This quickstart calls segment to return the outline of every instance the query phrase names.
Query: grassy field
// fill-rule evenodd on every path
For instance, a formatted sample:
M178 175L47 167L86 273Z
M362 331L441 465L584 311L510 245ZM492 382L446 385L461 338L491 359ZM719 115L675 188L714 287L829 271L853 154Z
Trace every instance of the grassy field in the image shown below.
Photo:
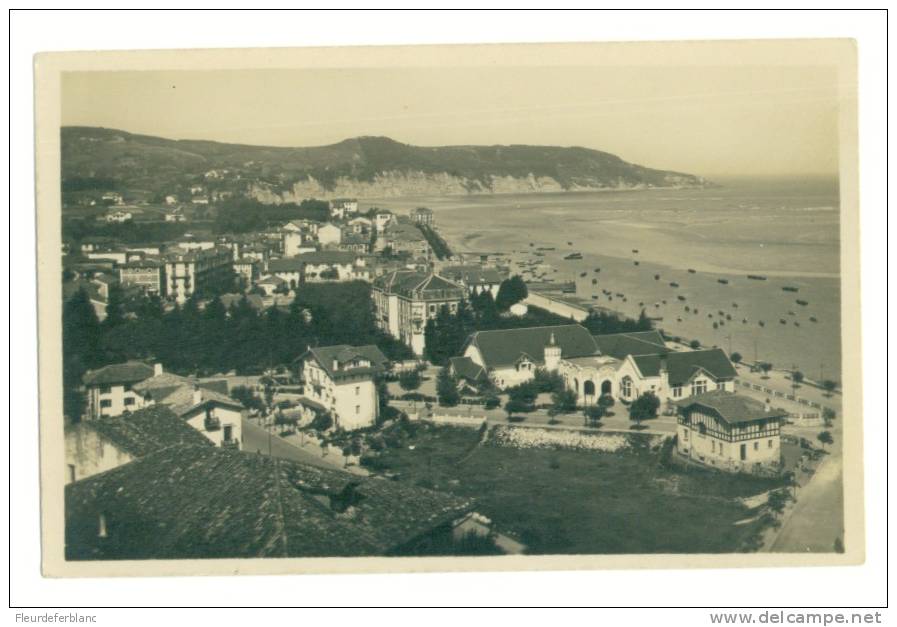
M752 514L734 498L756 494L770 487L766 481L701 471L679 472L660 467L656 451L640 450L612 453L543 449L516 449L487 445L476 447L478 433L472 429L422 425L403 447L386 450L379 461L406 481L425 487L477 498L477 510L493 519L500 528L518 535L532 554L691 553L713 553L741 551L757 529L756 523L732 525Z

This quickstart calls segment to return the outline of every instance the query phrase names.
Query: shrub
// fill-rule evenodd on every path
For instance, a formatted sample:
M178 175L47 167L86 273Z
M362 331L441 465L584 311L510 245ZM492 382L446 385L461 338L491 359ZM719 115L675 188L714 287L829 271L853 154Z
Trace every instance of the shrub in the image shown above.
M326 431L334 426L333 419L329 413L322 413L316 415L309 425L313 429L320 432Z
M509 415L508 418L508 422L514 423L518 423L523 422L526 420L526 416L518 415L519 414L515 414L513 415Z

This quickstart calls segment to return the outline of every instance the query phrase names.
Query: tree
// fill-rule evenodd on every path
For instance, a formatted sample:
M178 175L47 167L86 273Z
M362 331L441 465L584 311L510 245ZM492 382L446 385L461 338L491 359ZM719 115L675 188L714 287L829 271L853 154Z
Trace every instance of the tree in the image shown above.
M250 388L246 386L235 386L230 392L230 396L241 403L245 407L251 410L253 409L260 412L264 409L264 404L261 398Z
M575 392L571 390L559 390L552 393L552 407L557 414L565 414L570 413L576 410L577 396Z
M769 362L763 361L758 364L758 368L763 372L763 379L768 379L769 377L768 373L772 370L773 364Z
M734 352L730 354L730 360L735 364L740 364L743 358L742 355L738 352Z
M455 407L460 401L460 394L457 387L457 380L452 374L448 367L443 367L439 372L437 379L437 397L440 405L447 407Z
M692 340L689 344L690 348L694 350L695 350L699 349L701 345L699 341L697 340Z
M119 283L113 283L109 285L106 312L106 317L103 321L103 325L108 328L112 328L121 324L125 321L125 296L124 291Z
M518 415L529 411L529 407L524 403L518 400L510 399L505 404L505 410L507 413L509 422L513 422L515 417L522 420L522 417Z
M494 394L490 394L485 397L484 402L484 408L488 410L497 408L501 403L500 398Z
M647 315L645 309L643 308L640 313L638 320L636 322L636 326L638 331L649 331L653 329L653 325L650 319Z
M834 442L832 434L828 430L820 432L817 436L817 440L822 444L824 450L826 445L830 445Z
M771 511L773 511L776 515L780 515L791 498L787 490L781 489L779 490L774 490L769 492L767 500L767 505Z
M827 379L822 382L822 388L826 391L826 395L830 397L837 387L837 382L831 379Z
M795 388L800 385L799 384L803 382L804 378L804 374L798 370L794 370L791 374L791 378Z
M829 407L825 407L823 410L822 415L826 426L830 426L835 419L836 418L836 414L835 410Z
M629 412L630 420L635 421L637 426L641 426L641 421L656 418L658 410L660 406L660 401L658 397L651 392L646 392L638 397L629 407Z
M62 317L63 345L63 414L74 422L79 421L83 412L85 399L80 390L81 380L86 371L100 364L100 324L86 290L81 288L64 304Z
M600 426L600 422L606 416L606 409L600 405L589 405L584 410L584 415L589 426L596 427Z
M418 389L422 383L422 377L417 369L404 371L399 375L398 379L401 389L408 391L412 391Z
M528 290L524 281L519 275L515 275L501 282L495 302L497 309L502 312L506 311L513 305L525 299L528 295Z

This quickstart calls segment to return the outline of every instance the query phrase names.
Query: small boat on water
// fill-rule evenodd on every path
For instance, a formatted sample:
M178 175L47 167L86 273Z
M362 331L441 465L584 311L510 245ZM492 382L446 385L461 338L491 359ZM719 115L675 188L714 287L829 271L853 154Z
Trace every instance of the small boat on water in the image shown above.
M573 245L572 241L568 241L567 244L571 246Z
M745 317L742 321L743 324L747 324L748 321Z
M767 277L762 275L747 275L747 278L753 280L763 281L767 280Z
M668 285L670 285L670 287L677 288L679 287L679 284L675 282L672 282Z
M690 307L686 305L684 309L686 312L690 312Z
M787 324L787 321L784 319L780 319L779 323L784 325Z
M765 326L765 322L761 320L757 322L760 327L764 327Z
M677 322L682 322L682 318L681 317L677 317Z
M632 249L632 252L636 254L640 253L639 252L639 250L637 249Z
M795 302L799 305L803 306L807 306L808 305L808 301L799 299Z
M818 321L816 317L810 317L809 320L814 323L817 323Z
M792 316L796 315L794 311L789 310L787 313L788 313L788 315Z
M615 295L620 298L622 298L626 295L625 294L617 292Z
M627 298L624 297L622 300L623 302L627 302Z
M639 266L639 261L635 261L633 262L635 266Z
M797 327L801 326L799 325L801 324L797 321L794 321L794 325Z
M586 276L587 274L586 272L582 272L580 275L581 278Z
M596 267L595 269L594 267L594 272L596 273L600 273L601 269L600 267Z
M565 256L564 257L565 260L581 260L582 258L582 254L577 252L575 253L571 253Z
M728 279L721 278L717 280L719 284L724 284L724 285L729 283Z
M660 279L660 275L659 274L655 274L654 277L655 280L659 280Z
M798 287L788 286L783 286L782 289L783 291L792 292L796 292L800 291Z
M718 315L720 316L724 316L725 314L722 310L718 310Z
M665 299L661 301L662 303L662 304L666 305L667 303L667 302Z
M600 297L597 295L592 295L592 299L596 300Z
M599 282L598 281L597 279L592 279L592 284L595 285Z
M733 309L734 308L738 308L738 304L734 302L732 304Z
M534 243L532 242L530 242L529 245L530 247L534 247Z
M694 274L696 273L696 270L694 269L689 268L688 271L689 273Z
M681 301L685 301L687 297L680 295L676 298Z

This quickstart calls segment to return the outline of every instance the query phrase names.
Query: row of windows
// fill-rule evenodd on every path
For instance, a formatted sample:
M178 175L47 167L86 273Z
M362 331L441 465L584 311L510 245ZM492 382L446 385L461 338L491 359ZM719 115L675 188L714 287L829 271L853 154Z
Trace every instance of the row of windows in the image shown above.
M112 405L112 401L109 399L102 399L100 402L100 408L110 408ZM124 406L133 406L136 402L135 397L126 397L124 400Z

